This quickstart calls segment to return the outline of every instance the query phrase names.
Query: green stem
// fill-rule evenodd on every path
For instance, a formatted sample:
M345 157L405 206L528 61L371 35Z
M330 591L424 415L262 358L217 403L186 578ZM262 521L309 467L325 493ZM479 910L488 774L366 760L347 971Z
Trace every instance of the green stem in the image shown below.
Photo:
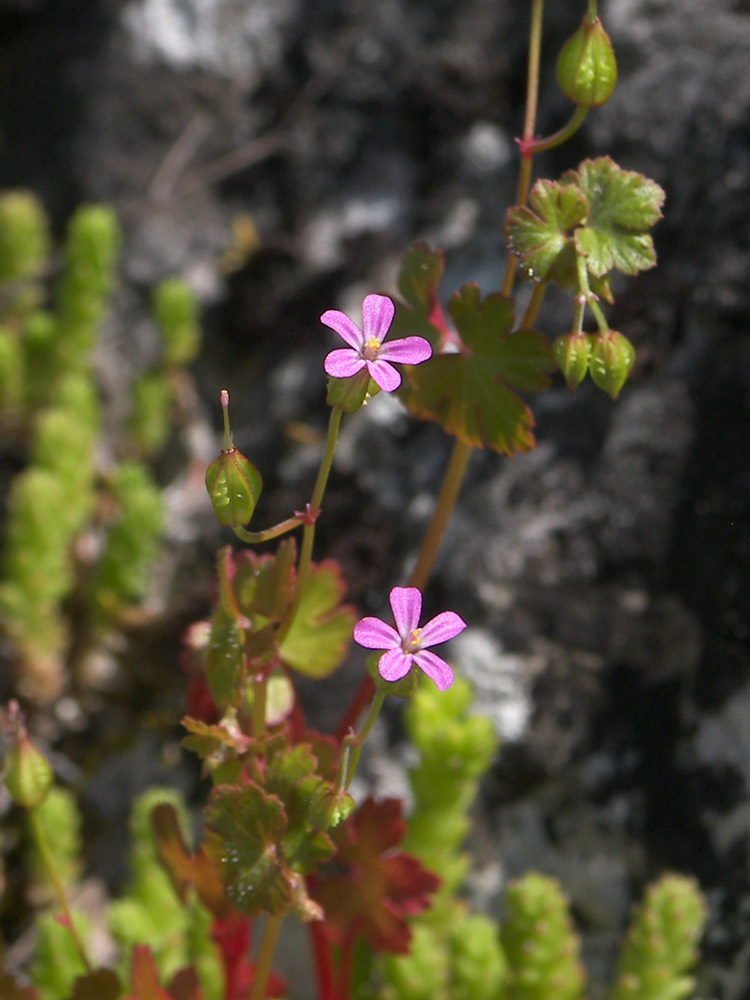
M587 116L590 107L584 107L578 106L574 111L568 123L562 127L557 131L544 139L532 140L530 146L531 152L535 155L539 153L547 151L561 144L566 141L578 130Z
M541 305L549 283L543 282L534 286L532 294L518 329L522 329L527 330L532 328Z
M278 940L284 914L278 916L270 915L268 916L255 967L253 980L248 1000L261 1000L264 996L268 978L270 974L273 958Z
M579 299L583 300L589 307L593 313L599 328L602 333L607 333L609 329L609 325L603 311L598 303L598 298L590 289L586 262L584 256L577 256L576 261L577 274L579 290ZM582 329L583 316L581 315L580 321Z
M296 615L308 580L315 535L315 523L312 518L304 521L303 537L297 571L297 581L292 606L278 633L278 641L282 642L288 633ZM310 511L315 514L320 508L333 461L343 410L340 406L334 406L330 417L325 449L309 506Z
M530 145L533 141L538 101L539 85L539 74L544 0L532 0L527 77L526 102L522 145L524 150L521 160L516 205L526 204L531 183L533 150ZM509 297L512 291L518 261L513 253L508 253L502 289L503 296Z
M254 679L253 686L252 725L252 731L253 735L256 739L260 739L265 735L266 729L266 717L267 689L268 675L264 673Z
M409 585L423 590L433 569L439 548L452 513L473 451L472 447L460 440L456 440L431 521L423 540L417 560L409 578Z
M346 773L338 775L341 789L348 789L356 773L362 747L380 713L386 697L386 691L378 691L372 701L369 710L367 718L360 732L355 736L351 734L344 739L342 747L341 769Z
M44 830L40 822L37 810L32 808L29 813L33 837L52 885L59 904L63 912L66 925L70 932L87 972L91 972L93 967L88 958L82 941L76 929L69 906L65 889L60 879L48 847Z
M305 523L303 516L295 516L287 519L270 528L256 532L247 531L244 527L238 525L233 527L233 531L238 538L243 541L252 544L256 544L270 540L280 536Z

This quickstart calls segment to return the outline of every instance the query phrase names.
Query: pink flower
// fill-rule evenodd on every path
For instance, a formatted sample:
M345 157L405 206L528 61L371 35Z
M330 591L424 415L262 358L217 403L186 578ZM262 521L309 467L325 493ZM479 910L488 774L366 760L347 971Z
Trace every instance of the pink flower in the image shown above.
M345 314L336 310L328 310L321 317L321 322L333 329L350 347L332 351L326 357L324 367L327 374L334 377L344 378L355 374L366 366L371 377L382 390L390 392L398 388L401 382L401 376L389 362L417 364L431 358L432 350L428 341L421 337L409 337L384 344L394 316L395 309L392 301L384 296L372 294L365 297L362 308L363 331Z
M378 668L381 676L387 681L395 681L405 677L414 663L433 680L441 691L446 690L453 683L453 671L447 662L427 649L432 646L445 642L463 631L467 624L453 611L442 612L420 628L419 623L422 607L422 595L418 588L411 587L394 587L390 594L390 602L396 624L396 629L375 617L365 617L354 627L354 640L365 648L386 650L380 658Z

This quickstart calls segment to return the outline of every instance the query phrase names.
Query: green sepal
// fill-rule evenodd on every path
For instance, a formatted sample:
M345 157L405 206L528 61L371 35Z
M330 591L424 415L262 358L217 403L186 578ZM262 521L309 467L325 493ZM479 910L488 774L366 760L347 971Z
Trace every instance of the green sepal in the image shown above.
M379 386L370 377L366 366L353 375L345 378L328 377L326 402L330 407L338 406L346 413L353 414L363 406L371 398L381 391Z
M565 377L569 389L572 393L584 378L588 370L591 345L590 339L583 333L570 332L557 337L553 344L553 349L558 366Z
M220 456L208 467L206 474L206 485L216 517L222 525L231 527L244 526L250 521L262 489L262 478L256 467L235 448L222 449Z
M594 383L609 395L613 400L617 398L632 369L635 359L635 351L630 341L617 331L609 330L605 333L588 335L591 344L589 365L591 377Z
M557 61L557 78L562 91L576 105L586 108L602 105L610 98L617 81L617 65L611 41L599 17L595 17L591 23L587 14L578 30L564 44Z
M280 656L287 665L305 676L318 679L328 677L342 662L350 644L356 617L353 606L340 604L345 593L346 587L339 565L330 559L312 566L291 626L280 644Z
M218 562L220 597L212 619L210 637L205 661L208 686L215 704L222 711L228 707L238 708L243 699L245 667L245 633L232 589L230 578L231 560L231 551L228 546L220 552Z

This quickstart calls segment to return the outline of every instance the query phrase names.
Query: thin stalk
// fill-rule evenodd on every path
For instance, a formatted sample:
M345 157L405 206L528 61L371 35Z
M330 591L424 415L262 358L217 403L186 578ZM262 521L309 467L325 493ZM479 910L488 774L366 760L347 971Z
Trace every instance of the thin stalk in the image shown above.
M247 1000L261 1000L264 996L268 978L270 974L273 958L278 940L284 914L277 916L269 915L266 924L257 959L251 989Z
M433 515L430 524L424 537L416 563L410 575L408 585L423 590L426 585L432 570L449 521L455 505L473 450L471 446L460 440L456 440Z
M548 286L545 281L534 286L532 294L518 329L528 330L532 328L541 305Z
M343 410L340 406L334 406L330 417L325 449L308 509L313 516L305 519L302 543L297 570L297 582L292 606L278 633L278 639L280 643L289 632L300 605L301 599L308 580L315 535L315 525L314 516L320 508L333 461Z
M539 84L539 74L544 0L532 0L532 7L529 42L529 52L527 74L527 83L523 138L521 144L522 154L517 193L516 205L526 204L531 183L533 155L533 140L538 102ZM517 264L516 256L510 252L507 258L502 290L504 296L511 296Z
M32 808L29 813L33 836L60 906L63 912L66 925L70 932L87 972L91 972L93 967L89 960L83 943L76 929L69 906L66 892L57 872L54 861L50 853L45 834L36 809Z
M587 116L589 108L577 106L568 122L556 132L545 138L532 141L530 145L530 152L534 154L545 152L561 144L569 139L580 127Z
M252 544L257 544L274 539L292 530L305 522L303 516L296 516L286 519L270 528L255 532L248 531L243 527L239 525L232 527L235 534L241 541Z
M344 738L342 750L342 762L341 766L343 774L338 775L340 786L347 790L356 773L363 743L369 734L380 712L386 697L386 692L380 690L375 696L370 706L368 716L362 729L356 737L349 735Z
M313 921L308 925L318 981L318 1000L337 1000L333 981L333 971L331 951L331 947L323 932L321 923Z
M267 691L268 677L264 672L253 681L252 728L253 735L256 739L260 739L265 735L266 729L266 715Z

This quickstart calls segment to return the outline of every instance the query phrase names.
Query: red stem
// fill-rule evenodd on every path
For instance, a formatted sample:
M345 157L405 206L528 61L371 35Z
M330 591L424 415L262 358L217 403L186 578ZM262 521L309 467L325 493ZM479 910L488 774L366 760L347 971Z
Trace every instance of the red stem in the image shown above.
M212 939L219 949L225 972L225 1000L244 1000L245 991L248 985L247 976L248 970L247 959L251 942L251 922L249 918L232 916L225 920L215 919L212 930Z
M318 922L310 922L309 929L318 983L318 1000L337 1000L333 979L333 971L331 951L330 945L325 936L322 924Z
M341 957L340 965L339 988L338 1000L348 1000L350 995L352 968L354 946L356 942L357 934L356 927L352 926L348 930L347 934L340 949Z

